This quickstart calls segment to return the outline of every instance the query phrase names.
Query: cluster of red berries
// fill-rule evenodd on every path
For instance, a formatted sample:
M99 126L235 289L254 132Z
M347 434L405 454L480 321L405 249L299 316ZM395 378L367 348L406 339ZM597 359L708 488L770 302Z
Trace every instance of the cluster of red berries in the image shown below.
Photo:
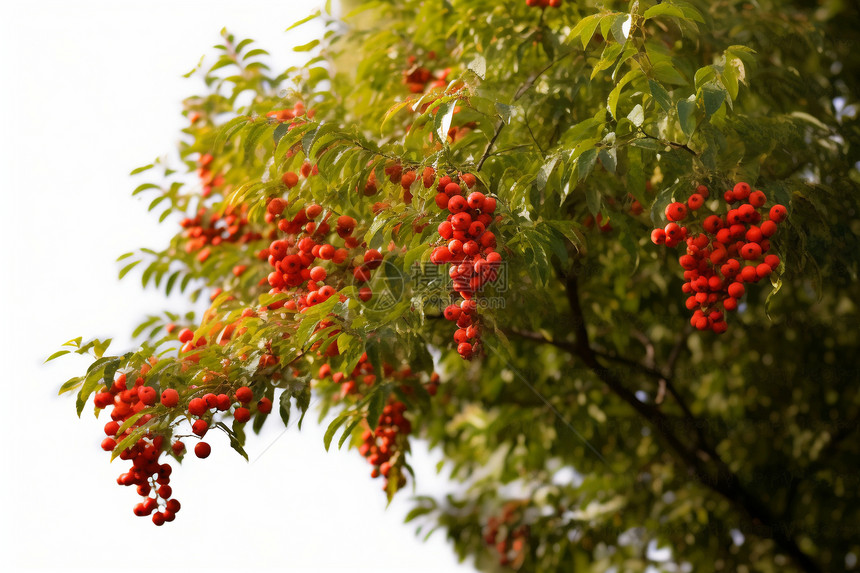
M335 288L325 283L330 271L325 265L329 262L333 265L349 265L354 282L362 285L370 280L372 272L382 264L383 256L377 249L366 249L362 254L356 253L350 259L350 250L358 249L361 243L353 234L357 224L355 219L346 215L337 217L334 230L328 222L332 213L326 213L320 222L315 222L323 213L323 208L315 203L300 209L291 218L281 217L288 205L284 199L277 197L270 200L267 206L267 213L286 237L274 240L269 247L258 253L258 257L269 262L273 269L266 279L271 288L270 294L282 293L292 289L297 289L295 298L271 305L270 310L282 306L291 310L301 310L325 301L336 293ZM372 290L366 286L359 288L359 297L367 302L372 296ZM330 243L332 231L343 241L344 247L336 247Z
M159 463L159 459L164 450L164 436L147 433L118 455L120 459L132 462L132 466L117 478L118 485L137 486L137 492L144 500L134 506L134 515L143 516L152 514L152 522L159 526L173 520L180 507L178 500L171 499L172 490L169 484L172 467L166 463ZM105 451L113 451L119 442L151 419L152 414L144 414L121 433L120 428L130 417L155 404L157 400L156 389L145 385L144 375L152 368L146 363L130 389L126 373L120 374L109 387L105 387L94 396L95 407L102 409L111 407L111 421L105 425L104 430L108 437L102 441L101 446ZM184 446L177 440L172 446L177 455L181 453Z
M457 323L458 329L454 335L458 353L465 359L471 358L480 346L480 326L477 314L478 304L474 297L486 283L495 281L502 258L496 250L496 236L488 228L496 219L493 215L496 209L496 199L477 191L466 193L476 185L476 177L467 173L458 177L442 176L437 185L436 205L441 209L449 212L447 219L438 225L438 232L444 243L434 248L429 260L436 265L449 264L449 275L453 280L453 289L462 297L463 301L449 305L444 311L445 318Z
M301 125L301 122L294 122L295 119L304 116L307 110L307 118L312 118L315 113L315 109L306 110L305 106L302 101L297 101L292 108L273 110L266 113L266 116L279 122L291 122L290 129L299 125Z
M407 57L409 68L403 72L403 82L407 87L411 93L423 93L429 89L440 88L446 87L448 77L451 72L451 68L446 68L439 72L434 73L428 68L418 64L418 59L414 54ZM427 52L427 59L431 60L435 59L435 52Z
M495 549L499 556L499 565L504 566L510 566L516 569L522 565L525 558L525 549L529 533L528 526L523 523L523 514L522 510L524 503L520 501L512 501L505 504L501 516L494 516L489 518L484 536L484 542Z
M770 249L770 238L778 231L778 225L788 217L786 207L777 204L766 210L767 196L760 190L753 191L747 183L740 182L724 193L724 199L731 207L724 216L712 214L699 223L698 218L688 226L679 225L691 214L696 214L710 196L707 187L701 184L685 203L674 202L667 206L665 213L669 222L664 228L652 230L651 239L655 244L676 247L682 243L686 244L686 253L678 259L684 271L683 292L689 295L686 307L694 312L690 323L699 330L711 330L717 333L724 333L728 328L721 308L727 311L735 311L746 289L745 284L755 283L771 274L780 264L779 256L767 253Z
M198 252L197 259L203 263L211 254L210 247L216 247L224 243L238 243L243 244L263 238L259 233L248 230L247 206L243 204L239 206L228 206L223 215L216 212L211 212L202 206L194 218L185 218L180 223L184 230L182 236L187 239L184 248L188 254Z
M202 440L207 433L212 422L213 411L225 412L235 405L232 415L236 422L242 424L249 421L252 413L249 405L253 399L253 392L248 386L242 386L235 391L232 397L226 393L207 393L202 396L191 399L187 406L187 413L196 419L192 424L192 432L201 439L195 446L194 451L197 458L207 458L211 452L211 445ZM161 400L162 404L168 407L174 407L178 404L179 396L175 390L167 389L162 393ZM260 413L266 415L272 411L273 405L269 398L263 397L256 404L256 410Z
M541 8L552 7L557 8L561 6L563 0L526 0L526 5L530 7L537 7Z
M213 172L210 168L214 158L211 154L207 153L201 155L197 162L199 166L197 173L203 186L201 194L204 198L210 196L215 188L220 187L224 182L224 178L222 174Z
M333 382L339 385L341 389L341 398L351 395L359 395L364 393L375 383L376 379L373 366L368 360L367 354L363 353L353 370L348 376L342 372L332 372L330 364L323 364L318 371L318 380L324 380L331 377Z
M373 478L382 476L386 479L382 490L388 490L389 480L396 477L398 489L406 484L406 478L399 470L404 452L408 450L408 437L411 432L411 423L404 416L406 405L396 399L390 398L378 420L378 424L375 430L367 429L362 436L363 443L360 447L359 451L373 467L371 474Z

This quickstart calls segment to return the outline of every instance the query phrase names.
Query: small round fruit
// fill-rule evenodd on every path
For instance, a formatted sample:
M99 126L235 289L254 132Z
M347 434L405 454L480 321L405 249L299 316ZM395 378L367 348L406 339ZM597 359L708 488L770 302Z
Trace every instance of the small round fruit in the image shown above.
M208 443L204 442L200 442L195 445L194 452L197 457L202 459L206 458L210 455L211 451L211 447Z

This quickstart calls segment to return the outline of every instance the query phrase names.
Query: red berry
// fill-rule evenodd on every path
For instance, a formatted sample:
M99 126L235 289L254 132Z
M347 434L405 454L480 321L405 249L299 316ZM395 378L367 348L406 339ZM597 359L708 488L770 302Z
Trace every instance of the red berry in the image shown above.
M190 401L188 406L188 410L191 415L197 416L201 416L207 411L208 407L205 400L201 398L195 398Z
M687 207L683 203L677 202L673 202L667 206L665 212L666 216L669 221L681 221L686 218L687 214Z
M273 407L272 401L268 398L264 397L257 403L257 407L258 411L264 414L267 414L271 412Z
M208 443L204 442L200 442L195 445L194 452L197 457L202 459L206 458L210 455L211 451L211 447Z
M108 437L101 442L101 446L103 450L108 451L112 451L116 447L117 443L113 438Z
M152 405L156 402L157 398L157 393L155 389L151 387L147 386L142 386L138 388L137 393L140 400L142 402L147 406Z
M743 284L738 282L734 282L729 285L727 290L728 294L733 298L738 299L742 297L745 292L745 288Z
M178 338L180 342L185 343L193 340L194 336L193 332L187 328L183 328L179 333Z
M292 188L296 186L299 180L299 176L295 173L290 171L283 174L282 181L288 188Z
M192 424L192 432L197 435L201 437L205 435L208 430L209 425L205 420L199 419Z
M378 250L374 249L369 249L364 255L363 259L366 267L370 269L374 269L379 267L382 262L383 256Z
M765 194L759 190L751 192L748 199L750 204L758 208L764 206L767 200Z
M690 210L698 210L704 203L704 198L697 193L690 196L687 201L687 205Z
M287 205L285 201L281 198L274 198L268 203L267 208L267 212L274 216L278 216L282 214Z
M741 248L741 254L744 259L749 260L756 260L760 258L762 254L762 249L760 245L753 242L744 244Z
M234 410L234 418L237 423L243 423L247 422L250 418L250 409L243 407L239 407Z
M779 223L783 221L787 218L787 212L786 208L782 205L777 204L772 207L769 212L769 219L775 223Z
M483 206L486 199L483 193L478 192L474 192L468 195L467 202L468 206L472 209L481 209Z
M733 187L732 194L735 200L738 201L746 200L750 196L751 188L747 183L743 182L739 182Z
M246 386L242 386L236 390L235 395L237 400L242 403L245 404L249 403L253 398L253 393L251 389Z
M165 406L171 408L177 406L179 399L179 394L175 389L169 388L163 391L161 395L161 403Z

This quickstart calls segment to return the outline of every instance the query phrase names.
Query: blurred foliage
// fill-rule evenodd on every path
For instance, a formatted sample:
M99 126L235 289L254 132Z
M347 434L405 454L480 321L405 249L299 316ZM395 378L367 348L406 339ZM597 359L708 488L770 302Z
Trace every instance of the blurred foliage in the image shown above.
M91 353L102 362L64 389L82 389L78 411L102 379L159 355L157 385L187 389L213 370L229 385L251 384L264 395L283 392L287 423L292 398L304 412L314 391L324 412L345 407L329 384L314 379L319 360L304 353L323 314L332 312L349 335L334 366L349 371L362 351L443 378L437 396L409 400L414 432L444 454L442 470L464 485L443 499L419 498L410 516L424 533L444 527L460 556L474 556L481 570L566 571L834 571L855 569L860 550L860 501L857 484L860 348L858 297L860 158L860 16L856 3L838 0L566 2L558 9L530 9L523 0L378 0L345 4L342 18L323 10L325 36L295 50L309 53L306 65L275 73L265 63L266 53L224 31L215 64L198 68L210 92L184 101L192 122L183 134L178 168L163 159L138 171L161 179L138 187L168 225L173 213L209 215L247 206L247 240L223 241L202 260L181 232L165 249L126 254L124 274L142 260L142 282L197 297L219 288L203 318L152 315L135 333L145 339L139 351L105 360L103 343L70 342L71 349ZM495 231L508 262L505 292L491 292L499 307L486 312L485 356L462 361L451 343L451 327L412 282L401 303L382 313L357 304L353 287L342 285L345 298L307 314L253 318L229 343L204 346L198 365L183 364L163 327L168 321L211 333L236 320L244 308L273 301L258 284L269 266L254 255L267 244L263 216L268 198L283 195L294 209L314 201L335 213L354 215L369 247L397 244L385 260L409 277L414 261L427 260L439 214L433 205L434 192L415 184L413 203L404 203L400 185L387 183L383 169L395 161L408 168L475 173L506 216ZM768 300L769 287L752 288L724 336L692 331L680 292L681 270L647 239L667 204L705 183L717 198L736 181L747 181L790 209L790 218L772 242L785 263L781 290ZM411 94L403 78L415 66L430 70L443 87ZM299 101L314 111L289 129L266 114ZM276 380L256 367L265 340L272 340L284 374ZM191 174L205 153L214 157L209 170L223 179L206 194ZM320 173L288 191L280 176L309 160ZM374 173L380 190L372 199L357 192ZM155 427L169 433L173 419L159 409ZM588 223L596 214L612 226L604 233ZM641 216L630 213L634 198L647 208ZM445 287L431 282L431 294L448 297ZM241 277L230 274L235 265L248 265ZM374 213L372 203L385 201L389 207ZM352 407L366 411L374 397Z

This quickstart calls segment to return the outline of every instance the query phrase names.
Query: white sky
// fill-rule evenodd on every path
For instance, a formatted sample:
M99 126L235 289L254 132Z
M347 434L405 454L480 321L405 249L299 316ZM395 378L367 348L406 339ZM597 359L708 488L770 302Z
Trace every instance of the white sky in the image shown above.
M140 291L139 273L119 283L116 256L139 246L162 246L176 228L159 224L145 209L148 200L129 197L136 183L127 172L171 150L183 125L180 101L195 90L194 82L181 78L219 39L218 32L225 24L240 37L252 37L274 55L275 65L288 65L291 46L304 43L320 29L311 27L289 35L282 30L322 2L315 0L276 2L231 0L202 2L7 2L0 7L0 29L5 50L0 59L0 111L0 187L3 221L0 225L0 297L4 327L0 332L5 449L0 468L0 556L14 570L36 567L59 570L105 567L124 570L206 568L210 570L285 569L292 571L474 571L458 563L440 530L425 544L402 519L411 506L405 490L386 511L381 481L369 478L370 467L355 450L324 453L322 431L309 414L302 434L292 429L278 439L283 425L275 415L261 436L250 435L247 449L252 460L274 441L274 445L256 462L249 464L230 449L223 435L213 438L213 456L175 467L171 484L183 507L176 520L160 528L132 514L136 493L114 483L126 464L100 450L103 423L85 412L83 421L76 418L73 398L55 396L60 383L84 370L87 362L64 358L42 367L42 361L65 341L79 335L115 338L115 351L130 347L129 333L146 312L184 308L180 300L167 301L155 290ZM417 443L412 461L421 478L419 493L440 493L445 481L434 473L435 460Z

